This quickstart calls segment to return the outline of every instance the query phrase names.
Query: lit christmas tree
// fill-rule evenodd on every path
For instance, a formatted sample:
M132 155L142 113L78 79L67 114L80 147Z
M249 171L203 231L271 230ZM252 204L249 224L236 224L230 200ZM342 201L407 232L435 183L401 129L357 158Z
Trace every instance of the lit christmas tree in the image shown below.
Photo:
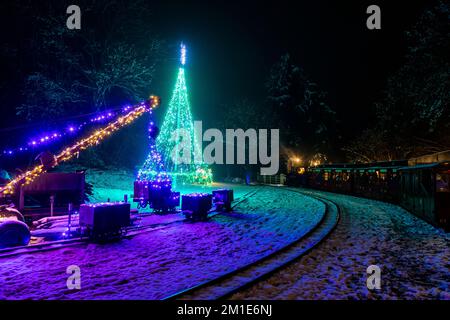
M184 66L186 62L186 49L185 45L181 44L181 65L179 69L177 79L161 129L156 141L156 146L162 155L165 168L174 181L206 184L212 182L212 173L208 166L202 163L201 158L201 149L199 143L195 137L192 116L187 91Z

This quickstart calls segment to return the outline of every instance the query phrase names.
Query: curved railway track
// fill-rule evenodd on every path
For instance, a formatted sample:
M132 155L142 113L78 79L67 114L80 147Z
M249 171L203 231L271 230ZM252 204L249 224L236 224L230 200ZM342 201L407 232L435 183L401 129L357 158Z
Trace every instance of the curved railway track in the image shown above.
M246 289L267 278L296 261L309 252L329 236L338 224L341 214L341 208L334 202L328 199L314 195L306 194L296 189L288 189L287 190L313 198L323 203L326 209L325 213L320 222L307 233L300 238L263 258L227 273L217 278L213 279L163 298L163 300L171 300L175 299L184 300L202 300L225 299L242 290Z
M28 254L48 251L55 250L78 245L84 245L90 242L88 237L78 237L71 239L47 242L40 244L0 249L0 259L24 254ZM177 224L185 223L189 219L185 219L164 223L152 224L148 225L134 226L126 228L124 238L131 238L139 234L147 232L151 232L171 227ZM234 208L241 203L256 194L263 187L260 187L255 190L250 191L235 200L232 206ZM222 213L217 211L211 211L210 218Z

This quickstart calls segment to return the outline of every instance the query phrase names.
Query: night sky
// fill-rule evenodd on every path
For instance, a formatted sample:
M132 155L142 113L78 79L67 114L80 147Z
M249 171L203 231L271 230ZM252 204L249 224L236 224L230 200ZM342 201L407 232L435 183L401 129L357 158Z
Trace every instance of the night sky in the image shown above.
M225 2L203 1L152 1L153 15L148 28L169 43L169 59L159 67L153 86L153 92L163 97L163 102L168 100L175 80L179 42L184 41L188 47L187 79L190 92L194 118L208 122L217 119L219 106L247 98L263 106L265 95L264 83L272 64L276 62L282 54L289 52L293 61L305 69L306 73L324 90L329 93L329 103L337 111L342 122L343 136L351 136L368 126L373 115L372 106L384 85L387 77L398 68L406 48L404 32L412 25L425 7L426 2L396 1L385 2L375 1L272 1L266 4L260 1L229 1ZM371 4L380 5L382 13L382 30L367 30L366 25L366 7ZM10 101L2 107L3 116L0 123L2 129L23 123L23 119L15 118L15 101ZM14 38L15 28L4 24L21 17L12 17L2 10L2 37ZM7 75L2 73L4 87L0 90L9 90ZM89 20L83 20L83 28L89 28Z
M184 3L169 3L155 5L155 25L169 41L183 40L189 45L188 64L188 77L195 117L204 118L199 112L209 112L213 117L216 109L207 107L231 102L247 97L252 100L262 102L265 96L264 81L272 64L284 53L289 52L292 59L306 71L329 95L331 106L338 110L343 122L351 119L352 126L346 126L350 135L360 128L364 128L371 116L371 106L385 84L386 77L398 68L405 50L404 32L418 17L425 4L419 2L414 4L409 1L382 2L364 1L313 1L273 1L266 4L256 1L247 1L243 4L238 2L214 2L214 6L206 2ZM366 28L366 7L374 3L380 5L382 13L382 30L371 31ZM173 85L174 66L170 64L160 84L169 88ZM162 95L168 94L171 90L165 90Z

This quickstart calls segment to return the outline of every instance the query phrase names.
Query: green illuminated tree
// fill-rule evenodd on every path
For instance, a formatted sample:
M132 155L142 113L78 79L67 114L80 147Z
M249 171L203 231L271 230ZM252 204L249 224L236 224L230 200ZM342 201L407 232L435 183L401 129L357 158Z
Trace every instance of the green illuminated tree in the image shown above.
M181 65L179 69L175 86L160 132L156 141L156 146L158 150L162 155L164 165L167 171L174 181L188 182L207 183L211 182L212 178L211 170L201 162L201 148L199 142L195 136L194 126L188 96L186 83L184 66L186 57L186 48L182 43L181 48Z

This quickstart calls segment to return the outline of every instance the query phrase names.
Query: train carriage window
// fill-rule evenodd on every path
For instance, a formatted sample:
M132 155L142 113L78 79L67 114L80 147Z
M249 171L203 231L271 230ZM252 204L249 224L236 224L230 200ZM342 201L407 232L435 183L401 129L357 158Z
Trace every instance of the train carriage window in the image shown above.
M425 190L427 194L431 194L433 191L433 186L432 175L430 171L428 170L422 170L421 173L421 185Z
M345 182L347 182L348 181L350 177L349 178L349 173L347 172L345 172L344 171L342 180Z
M450 174L447 172L443 173L436 173L436 191L439 192L450 192L449 182L450 180Z
M411 175L407 172L403 172L401 176L402 178L402 182L404 190L403 194L411 194Z
M418 194L419 196L421 192L419 185L419 177L416 171L413 175L413 180L412 193L417 196Z
M410 173L409 176L409 196L414 195L414 184L415 178L414 180L414 175Z
M406 175L405 173L405 177L406 181L405 179L406 183L405 181L406 189L408 194L412 194L412 180L411 175L412 174L408 173Z

